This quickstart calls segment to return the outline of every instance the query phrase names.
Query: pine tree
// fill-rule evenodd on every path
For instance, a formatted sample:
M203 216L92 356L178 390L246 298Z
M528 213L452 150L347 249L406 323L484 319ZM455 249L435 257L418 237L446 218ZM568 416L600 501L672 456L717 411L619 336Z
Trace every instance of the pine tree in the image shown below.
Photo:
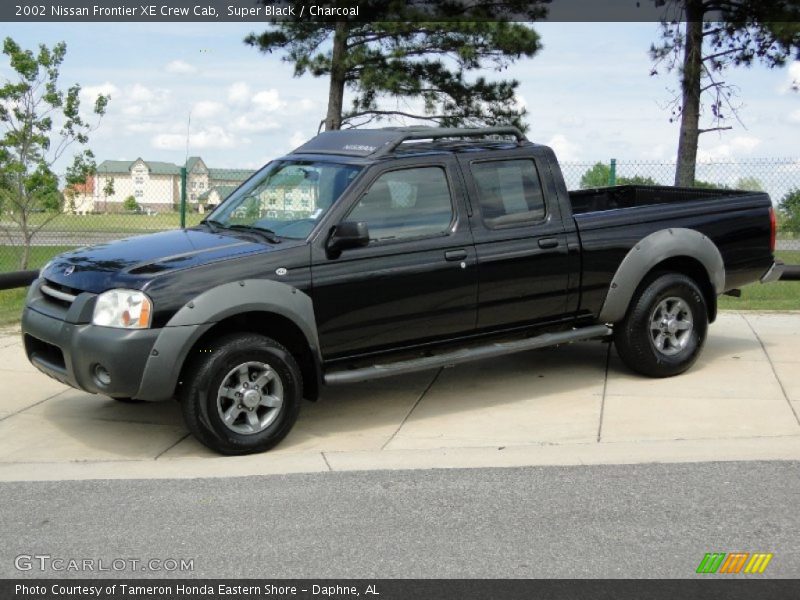
M424 3L424 9L413 2L361 2L359 21L315 22L297 20L273 23L266 32L249 34L244 42L266 53L280 52L283 60L293 64L295 76L329 77L329 94L324 126L327 131L393 117L420 120L444 126L470 126L512 124L524 128L525 108L519 104L516 94L519 83L514 80L492 80L475 72L491 68L498 73L520 58L534 56L541 46L539 36L531 25L507 20L511 14L533 20L545 15L545 9L537 2L500 2L465 10L459 2ZM344 108L345 91L352 93L352 105ZM318 2L322 6L341 6L347 2Z
M672 120L680 120L680 126L675 185L690 186L694 183L699 134L732 128L724 123L731 118L738 118L734 89L724 79L725 71L731 67L748 66L760 62L771 68L783 66L790 58L800 59L800 8L795 0L668 0L656 0L657 4L675 4L683 20L663 23L660 43L652 45L650 52L654 62L653 75L663 66L668 71L679 71L681 88L673 103ZM707 98L711 117L709 126L701 129L702 99Z

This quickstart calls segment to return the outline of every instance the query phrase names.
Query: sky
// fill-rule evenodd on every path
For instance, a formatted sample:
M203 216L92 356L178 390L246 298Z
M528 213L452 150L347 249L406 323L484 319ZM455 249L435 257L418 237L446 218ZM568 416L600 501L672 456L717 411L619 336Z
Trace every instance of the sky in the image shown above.
M96 159L132 160L136 158L182 163L187 153L202 156L209 167L254 168L291 150L315 134L326 109L327 80L309 77L293 78L292 67L273 55L264 55L241 41L259 25L254 23L140 24L133 23L37 24L7 24L5 32L26 48L65 40L68 50L62 70L62 83L80 82L85 100L100 92L111 94L108 113L90 139ZM533 58L520 61L502 73L486 72L488 77L512 77L520 80L519 101L528 109L529 139L553 146L561 161L589 163L614 157L620 160L674 161L679 125L669 122L668 103L678 85L675 73L652 77L648 49L658 35L657 23L536 23L544 48ZM739 88L743 126L734 120L732 131L701 135L700 160L736 161L758 157L800 157L800 93L789 90L793 78L800 80L800 61L774 71L760 66L730 71L728 79ZM0 57L0 80L12 74L4 56Z

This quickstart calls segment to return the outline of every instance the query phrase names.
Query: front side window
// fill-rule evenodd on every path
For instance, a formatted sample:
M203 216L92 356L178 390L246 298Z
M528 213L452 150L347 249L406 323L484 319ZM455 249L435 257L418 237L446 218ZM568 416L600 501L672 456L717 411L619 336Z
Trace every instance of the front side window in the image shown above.
M347 221L361 221L367 224L371 240L382 241L435 235L445 233L452 222L453 212L450 190L444 169L440 167L426 167L401 170L384 173L373 183L348 216Z
M481 212L484 222L490 229L531 224L542 221L546 215L546 208L540 180L534 161L530 159L494 161L472 163L471 169L478 193Z
M222 227L239 226L267 229L282 237L301 239L307 237L317 223L346 190L362 169L357 166L308 161L277 161L266 166L256 175L232 193L228 199L207 218ZM293 199L302 193L309 198L308 204L298 211Z

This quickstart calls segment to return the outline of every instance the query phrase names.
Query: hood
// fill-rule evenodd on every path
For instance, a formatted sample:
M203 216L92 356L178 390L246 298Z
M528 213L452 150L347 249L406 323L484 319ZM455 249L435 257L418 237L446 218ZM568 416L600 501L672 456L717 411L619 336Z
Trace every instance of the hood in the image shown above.
M98 293L114 287L140 288L142 284L157 275L176 270L180 270L247 254L271 252L284 247L297 245L293 240L277 245L256 241L248 235L215 234L202 230L175 230L133 237L79 249L56 256L40 274L49 280L76 290Z

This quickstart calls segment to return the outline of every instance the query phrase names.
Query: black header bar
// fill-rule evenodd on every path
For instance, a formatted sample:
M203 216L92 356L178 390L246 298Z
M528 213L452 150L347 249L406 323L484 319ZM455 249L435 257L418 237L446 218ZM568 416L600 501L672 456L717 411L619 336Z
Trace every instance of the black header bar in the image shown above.
M491 2L487 0L349 0L320 1L305 0L3 0L0 4L0 22L234 22L265 23L288 20L320 22L348 21L359 22L390 21L428 21L435 9L438 21L444 17L456 21L480 21L485 20L583 22L650 22L682 20L682 2L678 0L545 0ZM764 20L782 21L800 20L800 10L794 0L769 0L778 8ZM724 17L720 14L708 14L706 20L719 20Z

